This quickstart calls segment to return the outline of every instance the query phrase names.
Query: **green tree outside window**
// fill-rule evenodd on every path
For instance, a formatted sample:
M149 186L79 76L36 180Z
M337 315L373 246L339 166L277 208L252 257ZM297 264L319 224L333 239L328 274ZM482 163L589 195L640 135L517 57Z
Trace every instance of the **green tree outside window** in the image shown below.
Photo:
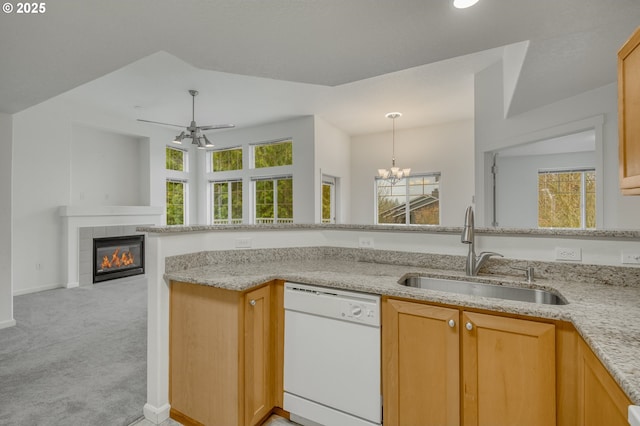
M284 166L293 164L292 153L292 140L278 142L267 144L254 146L254 167L257 168Z
M166 181L166 217L167 225L184 225L185 221L184 215L185 209L185 183L173 181Z

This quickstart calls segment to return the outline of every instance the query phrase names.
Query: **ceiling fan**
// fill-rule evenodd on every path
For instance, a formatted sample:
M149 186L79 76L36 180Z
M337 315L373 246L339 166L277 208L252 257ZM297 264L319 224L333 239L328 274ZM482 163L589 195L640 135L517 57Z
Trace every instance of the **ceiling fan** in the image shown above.
M232 128L236 126L232 124L224 124L201 126L197 126L195 120L195 96L198 95L198 91L194 90L188 90L189 93L192 97L192 120L189 126L185 126L173 124L140 119L138 121L177 127L185 129L174 139L173 143L182 144L182 139L192 139L192 143L197 145L198 149L203 149L214 146L203 132L213 130Z

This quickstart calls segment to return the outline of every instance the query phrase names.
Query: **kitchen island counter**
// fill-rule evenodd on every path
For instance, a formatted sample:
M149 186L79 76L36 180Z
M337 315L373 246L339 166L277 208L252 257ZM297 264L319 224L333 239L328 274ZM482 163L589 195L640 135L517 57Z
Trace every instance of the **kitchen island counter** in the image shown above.
M243 292L270 280L276 279L430 302L554 320L571 322L635 405L640 403L640 311L637 302L640 298L640 283L633 275L639 271L635 268L617 268L624 273L616 283L615 268L607 268L599 277L606 276L607 285L580 276L580 271L564 274L563 278L555 276L553 269L541 264L537 265L545 273L532 284L528 284L519 276L510 275L482 274L472 280L503 285L543 288L559 294L567 301L567 305L545 305L427 290L402 286L399 282L405 273L466 280L461 267L464 258L457 256L444 256L388 251L318 247L291 249L234 250L215 252L203 252L167 258L165 280L187 282ZM491 269L500 270L500 262L496 263Z

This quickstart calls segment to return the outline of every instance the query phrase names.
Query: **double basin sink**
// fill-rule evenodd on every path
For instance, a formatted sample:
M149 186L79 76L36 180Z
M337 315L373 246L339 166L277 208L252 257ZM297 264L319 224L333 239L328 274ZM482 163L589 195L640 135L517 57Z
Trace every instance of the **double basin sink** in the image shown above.
M557 305L563 305L568 303L565 300L556 294L546 290L532 288L516 287L467 281L462 281L421 276L409 276L400 282L400 284L410 287L461 294L518 301L542 304Z

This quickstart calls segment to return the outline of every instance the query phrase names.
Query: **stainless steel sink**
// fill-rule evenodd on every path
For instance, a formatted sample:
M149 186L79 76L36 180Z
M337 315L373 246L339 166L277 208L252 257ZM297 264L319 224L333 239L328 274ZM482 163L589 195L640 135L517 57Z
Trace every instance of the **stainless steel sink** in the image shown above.
M420 276L411 276L400 282L406 286L446 292L478 296L511 300L542 304L559 305L568 304L561 297L551 292L545 290L528 288L512 287L500 285L445 279Z

